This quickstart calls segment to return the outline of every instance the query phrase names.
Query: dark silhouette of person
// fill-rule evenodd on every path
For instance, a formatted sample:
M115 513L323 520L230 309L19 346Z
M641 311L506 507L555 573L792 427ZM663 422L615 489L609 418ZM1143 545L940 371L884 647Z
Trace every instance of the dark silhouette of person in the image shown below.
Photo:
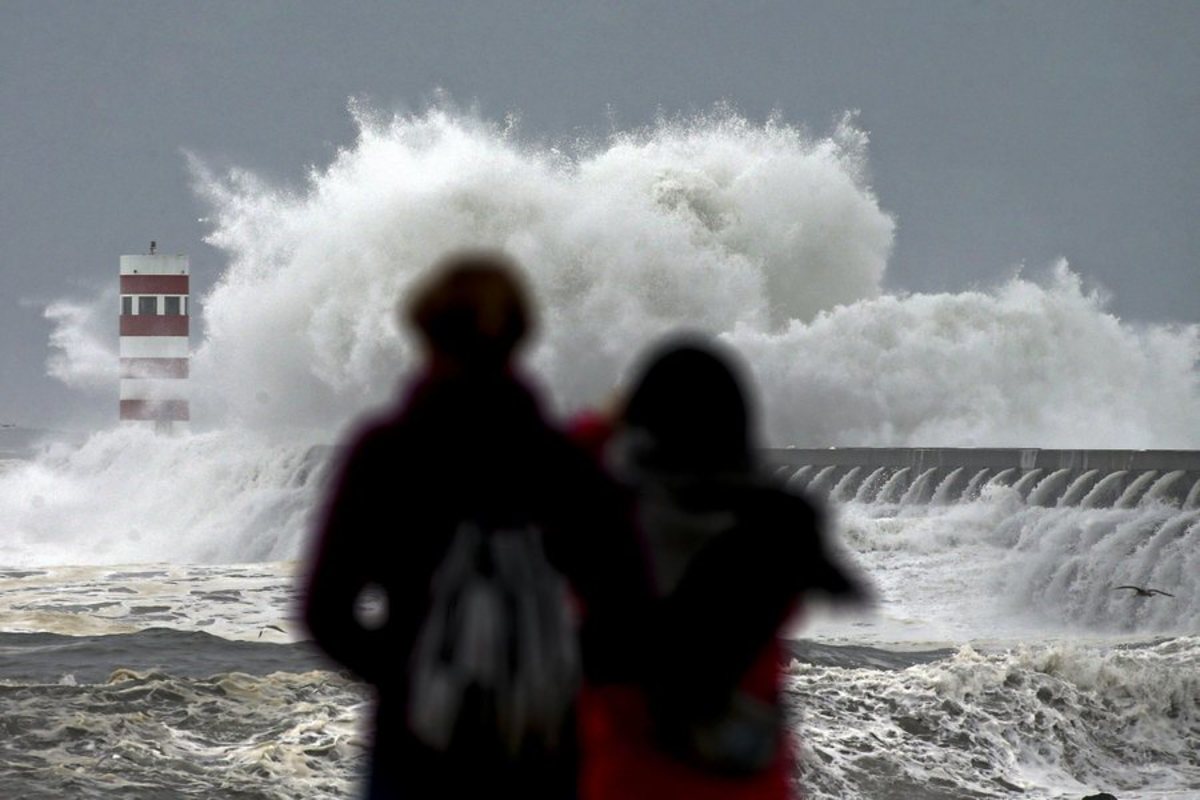
M486 739L457 741L450 748L432 746L412 728L414 651L431 605L431 585L464 519L477 520L494 527L533 525L541 532L547 561L565 576L582 619L581 642L583 669L593 682L626 677L628 646L637 647L636 627L645 593L644 561L616 487L587 455L545 421L531 389L514 368L514 356L532 326L531 309L515 265L502 253L472 250L448 256L416 290L401 311L424 345L424 366L392 410L364 427L347 450L319 524L304 599L304 619L316 644L345 668L374 687L377 696L367 797L574 797L578 777L573 714L563 720L560 746L513 751ZM373 624L355 610L369 587L386 597L385 618Z
M656 596L640 686L588 687L583 710L584 763L581 787L584 800L681 797L780 800L789 797L793 762L779 698L781 654L776 638L803 596L813 591L844 599L865 600L866 592L845 568L834 562L823 539L824 526L819 512L803 498L784 491L758 463L746 393L733 355L709 340L693 337L672 337L647 356L603 453L613 471L633 494L634 515L647 546ZM595 446L597 438L594 418L585 425L585 438Z

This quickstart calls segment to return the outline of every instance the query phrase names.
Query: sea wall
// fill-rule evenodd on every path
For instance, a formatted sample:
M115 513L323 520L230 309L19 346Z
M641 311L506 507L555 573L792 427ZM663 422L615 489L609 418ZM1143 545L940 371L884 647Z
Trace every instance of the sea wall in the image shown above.
M1200 507L1200 450L1075 450L1027 448L856 448L783 448L766 450L766 455L792 487L840 501L916 503L949 502L975 498L989 486L1010 486L1026 501L1036 505L1079 505L1085 507L1132 507L1144 502L1161 501L1187 508Z

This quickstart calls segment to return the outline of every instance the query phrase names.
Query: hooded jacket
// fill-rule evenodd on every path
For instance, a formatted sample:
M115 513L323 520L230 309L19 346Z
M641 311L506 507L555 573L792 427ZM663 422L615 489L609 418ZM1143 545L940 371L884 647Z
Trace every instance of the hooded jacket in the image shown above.
M662 349L636 384L617 429L604 448L606 463L630 494L631 514L647 549L656 599L651 613L643 669L637 686L588 688L584 705L584 800L646 800L682 796L692 800L783 800L789 797L794 761L780 700L781 668L777 636L806 593L855 594L858 587L827 552L820 515L804 498L787 492L759 469L750 440L749 416L737 375L710 345L687 343Z

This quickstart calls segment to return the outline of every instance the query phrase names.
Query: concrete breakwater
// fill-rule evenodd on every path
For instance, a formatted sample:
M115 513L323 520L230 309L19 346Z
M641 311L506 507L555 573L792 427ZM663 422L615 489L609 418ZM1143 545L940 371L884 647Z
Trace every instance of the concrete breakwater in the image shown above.
M824 499L875 503L918 504L949 503L975 499L991 486L1009 487L1030 505L1094 508L1130 508L1152 502L1170 503L1184 509L1200 508L1200 450L1074 450L1023 448L849 448L779 448L766 450L766 456L791 487Z
M988 486L1008 486L1031 505L1094 508L1131 508L1153 502L1169 503L1184 510L1200 508L1200 450L1073 450L1026 448L772 448L764 450L766 460L792 487L824 500L906 504L937 504L976 500ZM339 451L339 447L317 446L308 452L299 482L307 481L310 472L327 466Z

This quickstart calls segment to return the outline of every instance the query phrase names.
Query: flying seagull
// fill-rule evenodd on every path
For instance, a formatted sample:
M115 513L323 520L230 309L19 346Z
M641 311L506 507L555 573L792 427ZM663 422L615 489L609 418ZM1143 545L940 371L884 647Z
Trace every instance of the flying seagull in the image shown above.
M1124 585L1113 588L1114 590L1127 589L1133 589L1139 597L1150 597L1157 594L1174 597L1174 595L1164 591L1152 588L1146 588L1130 585Z

